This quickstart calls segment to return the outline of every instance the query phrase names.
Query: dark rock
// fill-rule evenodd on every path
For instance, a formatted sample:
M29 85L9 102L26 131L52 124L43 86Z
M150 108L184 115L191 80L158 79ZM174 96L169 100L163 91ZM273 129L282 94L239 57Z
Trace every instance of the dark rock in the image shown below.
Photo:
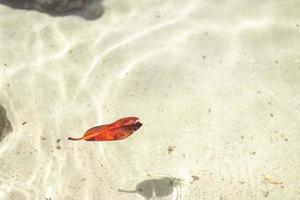
M12 127L10 122L7 117L6 109L2 106L0 104L0 141L3 140L6 135L12 131Z
M72 15L79 15L87 19L95 19L99 17L103 14L102 0L0 0L0 3L4 4L13 8L20 9L34 10L50 14L51 15L57 16Z

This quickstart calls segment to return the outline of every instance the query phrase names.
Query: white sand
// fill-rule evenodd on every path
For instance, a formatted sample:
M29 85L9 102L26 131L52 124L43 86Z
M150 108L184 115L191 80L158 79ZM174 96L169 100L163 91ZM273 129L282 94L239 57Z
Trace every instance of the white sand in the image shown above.
M28 199L45 200L142 200L146 198L138 193L120 193L117 189L134 190L138 183L163 176L182 178L181 184L176 186L173 192L153 199L211 200L252 199L292 200L300 199L300 134L300 78L300 22L299 1L241 1L233 0L223 1L175 0L171 1L151 0L105 0L105 14L97 20L89 21L74 16L54 17L33 11L16 10L0 5L0 104L6 108L13 130L0 144L0 200L21 200ZM86 129L99 124L111 122L123 116L138 116L143 124L140 130L126 140L106 143L74 142L66 140L70 136L81 136ZM271 177L283 183L274 185L265 176ZM169 154L167 148L174 145L175 149Z

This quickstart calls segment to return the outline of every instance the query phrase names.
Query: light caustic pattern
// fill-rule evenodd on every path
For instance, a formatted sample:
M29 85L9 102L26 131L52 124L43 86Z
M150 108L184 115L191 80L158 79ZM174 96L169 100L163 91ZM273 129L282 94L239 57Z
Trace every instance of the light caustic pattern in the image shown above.
M168 199L261 199L269 196L273 199L299 199L297 183L300 166L297 156L300 152L299 124L299 61L297 41L300 41L297 19L298 12L278 2L245 1L239 2L232 0L221 6L220 2L191 0L187 1L105 1L105 14L97 20L88 21L72 16L55 18L41 13L18 11L0 6L0 13L11 16L0 20L0 37L3 41L0 45L0 103L6 110L14 130L0 142L0 199L64 199L68 200L87 199L97 200ZM66 139L71 136L79 137L90 127L109 123L125 116L138 116L143 124L138 132L125 140L114 142L73 142ZM265 180L265 176L280 180L280 184L274 185ZM170 186L166 180L180 180L180 184ZM139 190L139 186L152 191L151 195ZM164 179L160 174L169 174ZM32 23L38 17L38 22Z

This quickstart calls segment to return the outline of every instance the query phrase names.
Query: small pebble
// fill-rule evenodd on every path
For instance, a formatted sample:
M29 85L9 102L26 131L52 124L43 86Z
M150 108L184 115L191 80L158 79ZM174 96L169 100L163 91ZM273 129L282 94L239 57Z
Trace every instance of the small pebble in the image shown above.
M197 181L201 178L198 176L192 175L192 177L193 181Z
M266 197L269 195L269 191L263 191L263 196Z
M174 151L176 147L174 145L170 145L168 148L168 152L169 154L173 152Z
M264 180L271 184L282 184L282 181L281 181L274 177L270 175L265 175Z

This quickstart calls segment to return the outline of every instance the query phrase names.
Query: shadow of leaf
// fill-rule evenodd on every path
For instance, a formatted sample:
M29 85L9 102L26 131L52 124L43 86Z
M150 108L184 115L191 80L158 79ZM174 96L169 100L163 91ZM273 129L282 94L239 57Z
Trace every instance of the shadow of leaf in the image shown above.
M117 190L120 192L129 193L137 193L144 197L147 200L148 200L155 196L158 197L163 197L171 195L174 193L174 189L180 184L181 180L176 178L164 177L163 178L155 179L149 179L141 182L137 184L135 190L125 190L121 189Z

